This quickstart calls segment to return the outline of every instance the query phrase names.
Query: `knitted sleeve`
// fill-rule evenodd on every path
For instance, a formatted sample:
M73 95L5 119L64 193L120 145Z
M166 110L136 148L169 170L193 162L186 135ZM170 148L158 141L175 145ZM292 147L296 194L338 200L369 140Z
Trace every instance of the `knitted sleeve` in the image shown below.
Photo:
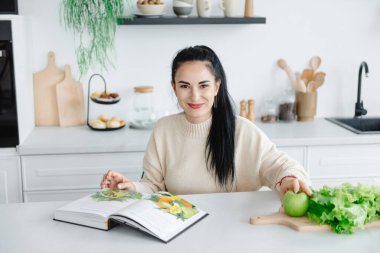
M160 161L161 161L158 150L156 137L157 135L156 131L154 131L149 141L145 154L143 161L143 166L144 174L142 179L138 182L134 182L137 192L149 193L150 194L159 191L165 191L165 185L163 171L163 167Z
M304 181L310 185L309 177L303 166L296 161L292 159L287 155L283 152L277 149L275 144L269 140L267 136L258 129L256 130L259 131L259 142L260 170L260 176L262 183L272 189L276 189L276 183L284 177L287 176L294 176L299 179Z

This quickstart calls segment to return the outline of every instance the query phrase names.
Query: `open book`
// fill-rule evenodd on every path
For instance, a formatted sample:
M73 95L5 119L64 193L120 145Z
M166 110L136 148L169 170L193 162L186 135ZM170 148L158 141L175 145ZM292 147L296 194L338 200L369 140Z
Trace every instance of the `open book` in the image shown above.
M167 192L159 192L151 195L134 192L122 191L124 190L117 191L109 189L105 189L70 203L56 210L54 214L54 219L57 220L105 230L109 230L113 224L125 224L150 234L160 239L165 242L169 241L177 235L207 215L206 213L187 201L180 197Z

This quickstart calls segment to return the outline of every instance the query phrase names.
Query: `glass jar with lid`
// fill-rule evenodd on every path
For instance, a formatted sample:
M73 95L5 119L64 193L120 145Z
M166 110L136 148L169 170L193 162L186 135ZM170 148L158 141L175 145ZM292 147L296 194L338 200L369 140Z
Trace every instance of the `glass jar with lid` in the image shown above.
M134 109L132 118L131 127L136 128L152 128L155 122L156 118L154 113L153 102L153 94L154 88L151 86L136 86L134 88L133 109Z
M293 89L289 86L284 91L282 95L279 100L279 120L282 121L294 121L296 117L295 95L295 93Z
M274 99L272 97L271 99L267 99L263 104L261 111L261 122L268 123L273 123L277 121L278 119L278 114L277 105Z

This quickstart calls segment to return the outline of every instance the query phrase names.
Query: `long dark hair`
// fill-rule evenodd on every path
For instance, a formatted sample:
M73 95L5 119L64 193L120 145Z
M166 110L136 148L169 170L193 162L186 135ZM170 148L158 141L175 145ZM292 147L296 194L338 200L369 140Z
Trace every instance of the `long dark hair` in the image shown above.
M175 75L178 69L183 63L191 61L205 61L215 77L215 81L220 81L220 87L214 101L214 105L212 109L212 122L206 145L206 160L208 170L212 172L221 186L226 187L229 183L231 187L236 176L235 171L235 164L234 160L235 148L235 116L231 98L228 92L226 76L222 65L218 57L213 50L205 46L195 46L186 48L178 52L172 63L172 83L175 83Z

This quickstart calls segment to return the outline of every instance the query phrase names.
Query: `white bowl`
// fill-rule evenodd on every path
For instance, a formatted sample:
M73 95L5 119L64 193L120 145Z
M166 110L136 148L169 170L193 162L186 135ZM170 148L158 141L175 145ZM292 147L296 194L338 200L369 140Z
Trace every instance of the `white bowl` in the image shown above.
M159 15L163 13L165 6L165 4L151 5L147 4L141 5L137 4L137 7L142 14L149 15Z
M192 7L193 5L187 2L184 2L179 0L175 0L174 2L173 0L173 7Z

